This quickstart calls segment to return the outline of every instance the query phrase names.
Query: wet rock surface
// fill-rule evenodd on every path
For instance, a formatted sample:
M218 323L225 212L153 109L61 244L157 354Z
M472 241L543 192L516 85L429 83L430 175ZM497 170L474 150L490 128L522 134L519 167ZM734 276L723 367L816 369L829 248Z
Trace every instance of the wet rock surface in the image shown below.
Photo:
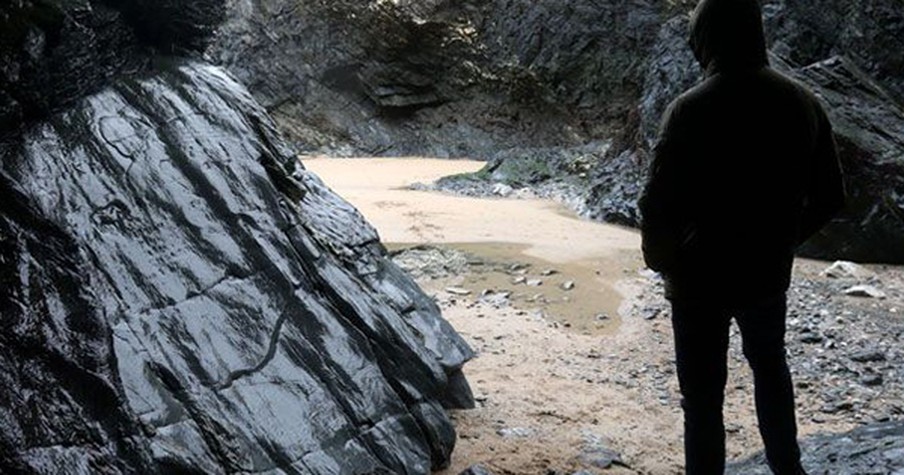
M456 437L444 409L474 404L460 367L473 353L409 276L390 262L374 230L357 211L299 165L263 108L225 72L202 61L163 56L156 52L197 49L216 21L205 15L216 11L216 2L134 2L127 7L179 19L158 28L146 17L146 31L131 25L133 12L103 6L108 3L81 1L51 11L52 28L43 25L45 2L20 2L4 7L2 19L26 25L23 42L1 52L4 91L10 91L15 108L2 110L7 126L0 145L0 273L0 325L0 473L426 473L447 464ZM54 91L65 79L58 75L74 75L73 89ZM130 46L117 50L104 38ZM47 44L34 40L46 32ZM92 36L92 24L104 24Z
M493 152L513 148L567 147L581 145L588 138L606 138L613 129L620 130L639 90L642 64L635 53L646 48L655 34L665 2L646 0L638 2L585 0L525 2L508 0L449 2L391 2L369 1L295 2L283 0L230 1L230 18L207 53L239 77L275 116L290 138L304 138L307 150L334 154L421 155L448 157L488 158Z
M817 436L807 439L802 443L803 465L809 474L826 475L839 473L864 474L898 474L904 470L904 422L889 422L853 430L847 434ZM760 454L745 461L730 465L726 470L726 474L767 475L773 473L767 467L764 455Z

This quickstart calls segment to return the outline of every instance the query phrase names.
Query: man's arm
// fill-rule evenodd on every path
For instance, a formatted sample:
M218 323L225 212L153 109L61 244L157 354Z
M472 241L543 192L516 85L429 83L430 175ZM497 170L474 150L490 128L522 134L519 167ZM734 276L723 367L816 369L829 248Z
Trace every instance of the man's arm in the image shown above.
M829 222L831 218L843 208L845 200L845 192L841 170L831 125L822 108L818 110L819 121L817 142L809 173L809 182L802 215L799 238L799 243L802 243L811 237Z
M654 149L654 156L649 178L639 202L641 216L642 246L645 262L649 268L666 275L674 273L680 241L679 230L682 226L680 205L681 195L679 188L681 180L680 157L682 153L680 145L683 141L679 135L677 104L672 104L664 115L658 141Z

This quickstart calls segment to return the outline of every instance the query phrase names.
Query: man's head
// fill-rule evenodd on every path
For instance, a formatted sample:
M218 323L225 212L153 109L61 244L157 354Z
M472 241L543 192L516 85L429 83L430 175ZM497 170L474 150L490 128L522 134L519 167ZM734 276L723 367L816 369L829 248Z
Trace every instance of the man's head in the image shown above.
M705 71L716 70L722 72L757 69L768 64L759 0L701 0L692 15L690 30L690 44L698 61Z

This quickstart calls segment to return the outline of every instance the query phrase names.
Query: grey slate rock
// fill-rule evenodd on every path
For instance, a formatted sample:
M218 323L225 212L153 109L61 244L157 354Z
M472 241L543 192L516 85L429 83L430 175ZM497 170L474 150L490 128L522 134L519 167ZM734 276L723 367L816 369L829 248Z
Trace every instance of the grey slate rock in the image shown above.
M302 167L281 139L265 110L225 72L201 61L158 56L160 48L185 51L197 44L156 43L135 30L131 17L100 2L64 2L51 25L32 25L33 18L19 11L29 29L57 32L65 42L40 42L31 32L0 48L0 66L6 103L17 103L18 112L3 111L0 148L0 473L425 473L447 465L456 438L444 407L472 407L473 397L460 368L474 353L441 317L437 305L389 259L374 230L357 211ZM202 39L210 24L189 7L183 14L187 38ZM179 2L158 2L165 18Z
M474 465L466 469L459 473L459 475L491 475L494 473L482 465L478 465Z
M898 473L904 469L904 423L898 421L864 426L843 434L826 434L809 437L802 441L803 464L807 473L814 475L855 474L887 474ZM772 473L765 464L765 456L761 453L742 461L731 464L726 468L726 475L767 475Z

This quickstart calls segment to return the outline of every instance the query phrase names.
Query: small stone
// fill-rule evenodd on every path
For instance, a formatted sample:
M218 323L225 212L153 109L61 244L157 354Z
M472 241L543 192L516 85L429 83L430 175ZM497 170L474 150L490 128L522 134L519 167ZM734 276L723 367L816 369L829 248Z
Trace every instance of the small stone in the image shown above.
M497 196L506 197L510 196L514 191L512 187L506 184L502 183L497 183L493 185L492 194Z
M868 362L880 362L886 360L886 356L882 351L873 349L875 350L868 350L860 351L850 355L850 359L855 362L863 363Z
M525 438L531 436L535 432L531 429L522 427L514 427L510 428L504 428L497 430L497 434L505 438Z
M608 320L609 318L610 317L606 314L602 313L598 314L595 317L596 320L601 321Z
M849 401L840 401L826 404L821 407L820 411L827 414L834 414L839 412L848 411L853 409L853 403Z
M621 456L617 451L602 447L592 447L594 448L585 449L585 451L579 455L579 460L583 463L599 469L606 469L610 468L614 465L625 466L624 462L621 460Z
M544 282L540 279L530 279L526 281L526 285L534 287L542 286Z
M556 274L558 274L558 271L550 268L551 269L546 269L541 272L542 277L543 276L548 276L546 277Z
M526 277L522 276L518 276L512 279L512 284L517 285L523 284L527 281Z
M462 296L470 295L471 291L467 289L459 287L448 287L444 290L448 293L453 295Z
M885 293L873 286L869 285L856 285L845 290L844 294L848 296L859 297L883 299L886 297Z
M861 278L870 276L872 273L866 269L852 262L846 261L837 261L820 273L824 276L831 278Z
M574 281L567 281L561 284L561 288L566 291L570 291L574 289L576 285Z
M871 373L864 376L860 378L860 383L866 386L878 386L883 384L884 380L881 374L877 373Z
M527 269L528 265L521 263L514 263L509 266L509 271L512 272L516 272L521 271Z
M807 332L802 332L799 338L799 342L807 344L814 344L819 343L823 341L823 337L820 335L809 331Z
M479 464L470 467L459 473L459 475L493 475L493 473L483 466Z

